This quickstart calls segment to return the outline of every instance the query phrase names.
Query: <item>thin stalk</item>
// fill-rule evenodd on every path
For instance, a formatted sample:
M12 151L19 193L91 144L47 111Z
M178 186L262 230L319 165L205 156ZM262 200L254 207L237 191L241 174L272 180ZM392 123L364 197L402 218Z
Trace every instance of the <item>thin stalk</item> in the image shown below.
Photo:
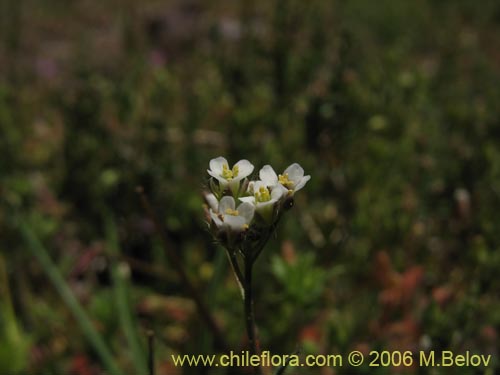
M137 372L141 374L145 374L147 369L146 362L142 346L136 330L136 326L130 304L129 286L127 274L128 272L128 266L124 263L120 263L112 266L112 278L113 278L115 301L118 313L118 319L127 339L131 354L133 363Z
M4 322L14 322L11 324L6 324L6 330L10 329L9 333L13 336L18 337L20 336L14 311L9 284L5 262L3 256L0 255L0 296L2 299L3 303L0 307L3 307L2 311L4 315L3 318Z
M244 278L237 260L235 252L232 250L226 250L233 272L241 293L243 300L245 297L245 289L243 285L244 279Z
M97 354L101 359L108 373L115 375L124 375L117 365L109 349L105 343L102 337L97 331L89 318L60 273L58 269L51 259L48 253L35 235L24 222L20 222L21 233L28 246L32 254L38 261L56 289L76 319L86 337L95 350Z
M148 368L149 370L148 375L155 375L155 364L154 356L155 358L154 351L154 333L151 329L147 331L148 345Z
M138 374L145 374L147 370L145 355L137 331L137 325L135 321L132 307L130 301L130 289L129 270L128 265L124 262L117 262L116 260L120 252L116 226L110 216L106 219L107 225L107 238L109 249L113 259L111 270L113 282L113 288L118 315L118 319L127 339L131 353L132 361Z
M245 274L244 287L245 291L244 296L244 304L245 324L248 338L249 342L249 347L250 355L260 354L260 351L257 339L256 330L254 310L253 299L252 276L253 267L253 263L250 259L245 259ZM254 366L254 375L261 375L262 373L260 366Z

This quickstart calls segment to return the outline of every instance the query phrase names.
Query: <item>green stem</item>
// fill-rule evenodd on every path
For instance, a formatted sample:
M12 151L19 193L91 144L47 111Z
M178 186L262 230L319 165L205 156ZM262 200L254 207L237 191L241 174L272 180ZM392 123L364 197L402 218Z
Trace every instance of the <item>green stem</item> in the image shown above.
M141 342L137 332L137 325L134 319L133 311L131 307L130 298L129 269L128 265L124 262L117 261L120 254L119 242L117 236L117 229L111 217L106 217L106 228L109 250L113 260L111 267L115 300L118 313L118 319L127 339L131 353L132 361L138 374L146 374L147 368L145 356Z
M148 344L148 371L149 369L148 375L155 375L155 365L154 336L154 332L150 330L147 332Z
M122 371L118 367L109 349L100 335L96 330L91 321L65 281L56 266L52 261L46 250L35 235L23 221L20 225L21 232L31 252L39 262L54 286L57 290L68 307L74 315L84 334L91 344L102 361L109 374L118 375L123 375Z
M245 324L249 343L249 347L250 355L260 354L260 352L257 340L255 320L253 300L252 275L253 262L249 259L245 259L245 262L244 301ZM254 374L258 375L262 374L260 366L254 366Z
M128 344L131 352L133 363L137 372L141 374L145 374L147 370L146 362L142 346L136 330L136 325L131 311L128 278L128 266L124 263L113 265L112 273L114 288L115 299L118 312L118 319L127 339Z
M236 257L235 251L231 250L226 250L231 266L241 293L244 300L245 296L245 289L243 285L244 279L238 261Z

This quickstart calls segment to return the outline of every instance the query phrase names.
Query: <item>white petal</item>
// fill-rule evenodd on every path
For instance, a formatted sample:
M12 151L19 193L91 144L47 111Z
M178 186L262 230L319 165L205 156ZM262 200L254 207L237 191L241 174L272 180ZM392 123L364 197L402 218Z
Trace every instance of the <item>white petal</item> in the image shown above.
M208 194L206 194L205 197L206 202L210 208L214 211L217 211L218 209L219 202L218 201L214 194L210 193Z
M255 204L255 197L253 196L249 196L247 197L240 197L239 200L243 202L246 202L251 204Z
M280 184L277 184L273 189L274 192L276 190L281 192L281 196L284 196L288 194L289 193L289 189ZM276 192L275 194L277 194Z
M279 188L277 185L276 187L272 189L271 194L271 199L272 201L276 201L280 199L287 190L282 185L278 185L282 187L283 188Z
M217 227L221 227L223 224L223 223L219 218L216 213L211 210L209 212L212 219L216 225Z
M250 203L246 202L244 202L238 206L238 210L239 216L244 217L245 223L249 224L252 219L254 215L255 209L254 205Z
M234 210L235 208L235 201L233 197L231 196L223 196L219 203L219 213L224 214L225 214L226 210L231 209L229 210Z
M304 171L302 167L297 163L294 163L288 167L284 172L284 174L288 174L288 178L296 184L304 175Z
M207 173L211 176L218 180L219 182L223 183L227 183L227 180L218 173L214 172L211 170L207 170Z
M227 165L229 167L227 160L223 157L219 157L217 158L211 159L209 163L210 168L215 174L222 175L223 165Z
M310 180L311 176L309 175L305 176L295 185L294 192L298 191L304 187L306 183Z
M254 194L257 192L259 192L261 187L263 187L267 189L267 186L265 182L261 181L255 181L253 190Z
M273 168L269 165L264 165L259 172L259 176L262 181L268 186L272 186L277 184L278 182L278 177L276 173Z
M227 215L224 218L224 224L232 230L239 231L244 230L245 218L241 216L237 216Z
M253 195L255 190L254 191L254 187L255 181L250 181L247 188L247 193L251 195Z
M238 174L236 178L239 180L244 178L248 176L253 172L254 168L254 167L248 160L244 159L239 161L234 165L238 167Z

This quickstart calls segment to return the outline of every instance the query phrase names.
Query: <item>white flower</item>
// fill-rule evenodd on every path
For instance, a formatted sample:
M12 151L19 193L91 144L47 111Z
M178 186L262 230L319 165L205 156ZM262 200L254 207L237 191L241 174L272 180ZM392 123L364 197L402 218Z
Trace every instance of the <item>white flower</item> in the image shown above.
M241 203L235 210L235 201L233 197L229 196L225 196L219 201L217 212L214 212L214 210L210 209L210 216L218 228L238 232L247 229L254 215L255 208L252 204L245 202Z
M297 163L293 163L282 174L278 175L276 173L270 165L266 165L260 170L259 175L260 179L264 182L266 186L272 187L281 186L291 195L303 188L307 182L311 177L310 175L304 176L304 171L302 167Z
M238 198L243 202L247 202L255 206L255 210L269 223L272 222L274 204L279 201L284 193L284 189L278 187L270 189L266 185L263 181L252 181L249 185L249 192L251 196Z
M207 170L208 174L216 179L219 183L222 189L224 189L229 186L234 195L238 192L240 181L251 174L254 170L254 166L249 161L244 159L237 162L231 170L227 161L224 157L219 157L211 160L209 164L210 168Z

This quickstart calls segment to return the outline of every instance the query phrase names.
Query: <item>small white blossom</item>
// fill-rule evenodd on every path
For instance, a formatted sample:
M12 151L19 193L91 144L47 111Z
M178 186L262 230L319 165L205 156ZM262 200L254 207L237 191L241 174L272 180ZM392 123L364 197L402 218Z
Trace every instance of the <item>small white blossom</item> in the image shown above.
M230 196L224 196L218 204L217 210L210 209L210 215L216 226L220 229L237 232L247 229L254 216L255 207L251 204L247 202L243 202L236 208L236 204L234 198Z
M273 168L269 165L265 165L259 172L259 176L266 186L271 187L282 186L287 193L292 195L296 192L303 188L307 182L311 177L310 175L304 176L304 170L298 163L294 163L287 168L286 168L283 174L277 175Z
M249 161L244 159L239 161L230 169L227 160L223 157L211 159L209 164L210 168L207 170L208 174L217 180L224 191L228 185L234 195L238 192L240 181L250 175L254 171L254 166Z
M255 210L268 222L272 221L273 210L275 203L280 200L284 193L284 189L278 187L269 189L263 181L252 181L249 185L249 189L248 191L252 196L238 198L243 202L248 202L255 206Z

